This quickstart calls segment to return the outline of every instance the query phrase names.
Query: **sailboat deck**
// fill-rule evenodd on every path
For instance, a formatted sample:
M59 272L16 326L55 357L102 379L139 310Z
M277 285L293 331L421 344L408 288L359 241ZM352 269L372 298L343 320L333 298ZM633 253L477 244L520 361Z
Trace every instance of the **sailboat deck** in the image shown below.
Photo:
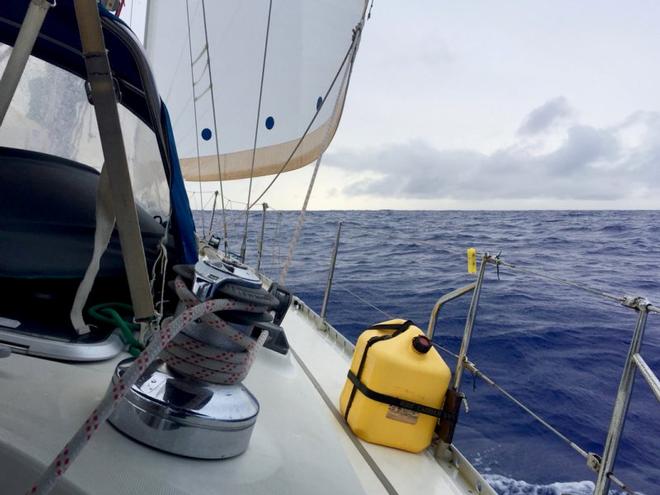
M245 383L262 405L248 451L237 458L218 461L204 461L182 458L157 451L129 439L105 423L65 476L66 480L55 493L108 494L172 494L246 493L253 494L294 493L336 494L383 493L465 494L478 492L464 462L438 462L430 452L415 455L364 443L348 434L333 405L342 386L349 355L340 348L347 345L321 330L318 319L299 303L289 311L284 324L294 351L285 356L263 349ZM0 464L0 477L3 481L3 494L24 493L26 480L33 478L70 437L101 397L118 360L84 365L63 363L15 354L0 362L0 458L12 460ZM480 493L491 493L485 482Z

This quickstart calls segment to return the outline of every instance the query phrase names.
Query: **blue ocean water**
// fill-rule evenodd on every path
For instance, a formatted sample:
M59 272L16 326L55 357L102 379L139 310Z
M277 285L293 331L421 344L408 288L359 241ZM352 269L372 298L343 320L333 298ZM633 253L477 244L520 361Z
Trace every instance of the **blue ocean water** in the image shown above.
M466 247L501 254L506 261L606 289L613 294L642 295L660 304L660 211L335 211L309 212L286 283L316 311L320 309L337 222L344 222L328 316L331 323L353 341L366 326L387 318L365 301L393 315L411 319L424 328L437 297L475 279L466 273ZM618 382L635 324L636 312L590 294L546 280L501 269L499 280L494 269L488 269L469 356L482 370L587 451L602 452ZM455 439L456 445L502 494L558 495L592 493L594 476L580 456L485 383L465 375L463 385L469 404L469 414L462 413ZM648 495L660 493L660 407L642 378L638 377L614 472L631 487ZM262 269L276 279L286 255L297 212L268 211ZM458 352L469 300L465 297L444 307L436 331L436 342ZM660 373L660 315L650 315L642 353L651 368ZM254 263L261 212L250 215L248 261ZM238 251L241 213L228 211L231 247ZM221 230L217 214L214 231ZM454 359L444 356L452 368Z

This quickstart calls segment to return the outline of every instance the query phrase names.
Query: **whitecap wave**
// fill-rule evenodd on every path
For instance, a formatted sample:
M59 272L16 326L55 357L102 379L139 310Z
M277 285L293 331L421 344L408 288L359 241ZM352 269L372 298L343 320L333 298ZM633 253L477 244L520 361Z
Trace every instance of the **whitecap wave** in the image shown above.
M593 495L594 483L590 481L562 482L557 482L545 485L531 484L521 480L517 480L500 475L494 474L485 474L484 478L495 490L500 495Z

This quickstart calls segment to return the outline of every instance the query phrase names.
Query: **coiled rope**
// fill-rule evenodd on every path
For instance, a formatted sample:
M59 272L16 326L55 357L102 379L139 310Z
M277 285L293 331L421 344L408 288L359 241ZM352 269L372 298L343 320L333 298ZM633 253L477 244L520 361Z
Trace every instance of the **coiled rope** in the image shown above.
M227 385L241 382L247 375L259 349L263 344L268 336L268 331L262 331L257 340L253 339L234 327L229 323L212 313L208 313L201 318L203 327L199 327L197 331L205 334L214 333L202 341L189 334L185 330L169 343L163 351L160 357L173 369L182 374L214 383ZM200 303L199 299L189 290L183 281L179 278L175 282L176 293L187 309L192 308ZM264 313L268 308L247 304L245 311L257 313ZM243 348L243 350L236 352L228 350L223 342L231 342ZM213 346L209 341L219 343Z
M187 298L186 309L174 318L166 318L158 328L154 329L149 343L133 362L115 382L111 382L103 398L74 435L52 461L39 479L27 490L26 495L46 495L51 491L96 432L101 424L109 418L119 403L147 368L162 352L180 332L199 319L215 320L209 316L214 312L226 310L255 312L256 308L253 304L243 303L229 299L218 299L200 302L193 298ZM246 350L248 355L240 366L249 366L254 358L254 354L261 346L267 335L266 331ZM218 331L224 335L234 335L232 327L218 324ZM242 334L233 340L239 344L250 338ZM175 282L177 288L186 286L178 276ZM176 344L185 349L185 344ZM226 357L222 359L234 359Z
M123 303L104 303L92 306L88 310L88 314L95 319L119 329L122 340L128 347L128 351L132 356L137 357L145 347L134 337L134 331L139 329L139 325L134 323L127 317L121 316L120 310L132 316L133 311L131 305Z

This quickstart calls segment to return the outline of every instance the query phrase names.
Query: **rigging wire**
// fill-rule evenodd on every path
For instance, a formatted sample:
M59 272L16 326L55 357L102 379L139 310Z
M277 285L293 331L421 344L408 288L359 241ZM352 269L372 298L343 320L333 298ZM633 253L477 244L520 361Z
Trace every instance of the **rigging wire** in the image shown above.
M202 80L208 69L209 68L208 61L204 64L204 65L198 77L198 78L193 80L193 84L198 84ZM192 57L192 52L191 54L191 59Z
M299 214L297 223L290 242L287 258L280 272L279 282L280 286L285 284L287 274L293 259L293 255L299 239L305 219L305 216L308 204L320 165L323 154L321 154L316 161L304 201L304 202Z
M284 265L281 270L279 279L279 283L283 285L285 282L287 274L293 259L294 252L300 237L305 220L306 211L323 155L322 151L317 160L315 166L308 188L304 202L299 215L298 220L289 245L288 255ZM354 58L351 58L351 65L344 73L340 87L347 89L350 83ZM341 103L338 101L334 109L331 119L342 113L345 99ZM324 149L326 149L332 137L330 127L328 127L323 142ZM355 45L357 49L359 41L360 31L354 31L354 43L357 38L358 42ZM325 97L317 110L317 114L321 109L326 99Z
M193 112L194 116L195 138L197 160L198 176L200 199L200 204L202 212L202 235L204 235L205 230L204 209L201 176L201 165L199 145L199 134L197 112L197 107L195 95L195 85L192 55L191 29L189 5L189 0L186 0L187 27L188 31L188 40L191 74L191 83L193 95Z
M513 403L529 415L535 420L573 449L577 453L587 460L592 456L589 453L565 435L555 428L540 416L511 394L487 375L481 371L472 363L468 361L466 364L466 370L472 373L474 377L479 378L502 394ZM610 472L607 477L620 488L630 495L638 495L638 492L634 491Z
M254 172L259 126L260 122L263 90L267 55L271 21L272 5L272 0L269 0L269 4L263 55L258 102L253 145L251 162L251 166L245 215L243 238L241 244L240 253L241 261L245 262L245 256L247 240L250 204Z
M196 96L195 101L197 101L202 98L205 94L212 90L212 88L209 84L199 95Z
M205 4L205 0L202 0L202 9L205 41L206 45L205 47L207 58L207 62L209 66L209 83L211 90L211 105L213 117L214 132L219 183L219 187L221 199L223 228L224 232L224 252L226 256L228 253L228 236L223 187L222 170L220 159L216 109L213 89L212 72L208 36L207 22Z
M497 266L503 266L519 272L528 274L553 281L562 284L567 285L616 302L621 303L625 301L624 297L614 295L597 288L578 282L551 275L531 269L521 267L515 264L506 262L496 257L492 257L488 262Z
M185 44L182 43L174 65L174 73L177 73L179 68L182 63L185 52ZM165 101L171 101L170 97L177 81L177 77L172 77L167 90L161 93L165 95L163 99ZM192 13L191 19L197 16L199 9L199 4L197 4L196 9ZM183 105L183 109L187 108L187 103ZM172 125L175 123L177 119L176 116ZM177 114L177 118L180 115L181 114ZM174 61L174 58L169 59ZM175 110L172 107L171 110Z
M306 128L303 134L299 139L285 162L266 187L258 197L249 205L248 209L253 208L268 191L284 171L301 145L311 128L319 114L322 107L321 105L316 111ZM325 102L337 81L348 60L352 58L351 55L356 50L362 27L362 22L360 22L353 32L353 38L343 59L328 88L323 97L323 101Z
M355 298L370 307L379 312L390 319L395 319L396 317L390 313L382 309L368 301L346 287L343 286L339 288L347 292Z

